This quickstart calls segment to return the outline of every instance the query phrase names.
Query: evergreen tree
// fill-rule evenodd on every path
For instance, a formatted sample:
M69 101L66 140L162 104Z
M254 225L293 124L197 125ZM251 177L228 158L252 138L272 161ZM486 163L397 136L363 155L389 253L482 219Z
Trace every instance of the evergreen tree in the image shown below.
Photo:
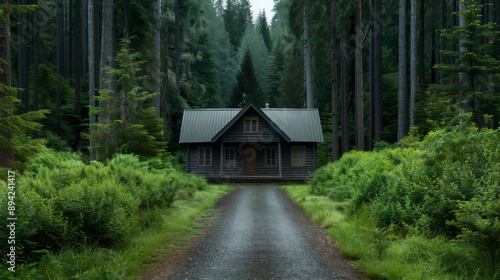
M140 57L140 53L135 53L125 46L131 42L123 39L122 48L116 55L117 69L107 68L107 71L116 78L117 89L116 93L108 89L104 89L100 90L100 96L96 98L101 102L106 102L113 108L119 112L119 115L109 123L101 123L97 124L97 130L91 130L90 135L87 135L96 145L95 149L102 153L107 150L103 149L111 136L117 142L116 149L109 149L102 159L109 158L114 152L133 153L146 158L155 157L164 150L165 144L161 141L162 135L162 119L155 118L156 108L152 107L146 107L145 104L149 104L153 97L157 93L151 94L145 91L141 91L140 81L144 79L144 76L137 76L143 61L137 61ZM99 108L93 107L90 114L96 115L100 113ZM139 107L139 102L145 105Z
M459 14L461 24L450 29L442 30L442 35L449 41L450 45L459 45L459 49L442 51L445 57L452 57L456 58L453 64L440 64L435 67L443 74L444 80L443 85L433 85L429 91L432 95L439 95L448 99L446 102L453 107L458 103L458 112L472 112L476 123L481 124L484 113L494 116L491 126L500 119L498 102L500 98L498 91L498 74L500 74L500 61L493 56L493 42L491 38L498 37L500 33L493 22L481 23L481 11L485 7L472 0L464 0L459 4L464 6ZM456 108L450 108L450 113Z
M257 79L255 68L252 60L252 56L251 51L247 49L244 56L239 70L236 77L236 84L233 88L228 105L228 107L238 108L250 104L254 104L255 106L264 107L266 100L264 94Z
M258 28L263 38L265 44L269 52L270 50L271 52L272 45L269 27L267 23L267 20L266 15L264 10L259 16L257 20L258 24Z
M281 47L283 47L281 43L278 43L271 53L270 60L270 70L269 81L270 85L269 92L269 102L271 107L277 107L277 101L280 95L279 90L281 73L282 73L284 69L285 57Z
M225 8L223 12L224 25L229 36L229 39L234 51L236 51L240 48L241 41L248 27L252 27L252 17L251 8L250 4L248 0L228 0Z

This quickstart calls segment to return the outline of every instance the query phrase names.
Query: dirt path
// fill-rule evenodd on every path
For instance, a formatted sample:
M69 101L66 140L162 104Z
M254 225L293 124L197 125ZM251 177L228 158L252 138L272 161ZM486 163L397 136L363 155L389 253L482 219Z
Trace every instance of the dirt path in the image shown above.
M247 185L249 186L236 186L236 191L222 199L215 208L222 210L214 222L206 228L206 233L193 242L194 249L190 252L180 252L174 254L175 258L185 258L189 260L182 265L171 265L174 259L161 260L151 272L141 279L331 279L366 279L353 268L351 263L341 256L334 242L324 235L323 230L313 224L301 209L286 196L279 186Z

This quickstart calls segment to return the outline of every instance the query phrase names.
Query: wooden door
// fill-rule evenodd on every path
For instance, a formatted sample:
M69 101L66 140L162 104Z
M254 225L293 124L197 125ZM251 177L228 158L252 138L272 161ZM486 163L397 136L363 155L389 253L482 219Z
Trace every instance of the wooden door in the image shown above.
M248 146L244 148L244 174L247 175L256 175L257 173L257 152L256 148L251 146Z

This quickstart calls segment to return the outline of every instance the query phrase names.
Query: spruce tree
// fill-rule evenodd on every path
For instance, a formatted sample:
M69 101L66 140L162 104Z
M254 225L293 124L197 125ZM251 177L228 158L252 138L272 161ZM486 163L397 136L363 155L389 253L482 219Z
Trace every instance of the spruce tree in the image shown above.
M257 21L258 21L259 26L259 30L262 35L264 42L269 52L270 50L271 52L272 45L269 27L267 23L267 20L266 15L264 10L259 16Z
M255 68L252 59L252 54L248 48L245 53L238 72L236 78L236 83L233 88L228 106L234 108L243 107L249 104L254 104L255 106L264 107L266 100L263 91L257 79Z

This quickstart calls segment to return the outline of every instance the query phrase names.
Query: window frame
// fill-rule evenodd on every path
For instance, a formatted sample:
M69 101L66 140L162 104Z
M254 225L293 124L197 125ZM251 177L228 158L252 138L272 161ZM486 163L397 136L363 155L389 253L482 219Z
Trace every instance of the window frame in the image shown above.
M279 167L279 163L278 148L277 146L266 146L264 149L264 167L269 168L277 168ZM268 152L270 150L275 150L275 165L269 165L267 164Z
M213 151L212 147L208 146L200 146L202 147L197 147L197 167L200 168L211 168L213 165ZM206 165L206 150L210 150L210 165ZM200 165L200 151L202 151L203 149L203 165Z
M246 134L258 134L259 132L259 118L257 117L244 117L243 120L243 133ZM250 121L250 131L246 131L246 121ZM252 131L252 121L256 121L256 131Z
M228 146L230 147L224 147L223 158L223 167L227 168L236 167L236 147L232 146ZM234 155L234 159L233 157L234 164L232 165L227 165L226 162L226 151L228 150L233 150Z
M293 146L291 147L290 158L290 166L293 168L303 168L307 166L306 163L306 146ZM298 156L299 154L301 149L303 149L303 156L304 162L303 160L303 165L299 165L299 156L297 159L297 165L294 165L293 162L294 155L296 152Z

